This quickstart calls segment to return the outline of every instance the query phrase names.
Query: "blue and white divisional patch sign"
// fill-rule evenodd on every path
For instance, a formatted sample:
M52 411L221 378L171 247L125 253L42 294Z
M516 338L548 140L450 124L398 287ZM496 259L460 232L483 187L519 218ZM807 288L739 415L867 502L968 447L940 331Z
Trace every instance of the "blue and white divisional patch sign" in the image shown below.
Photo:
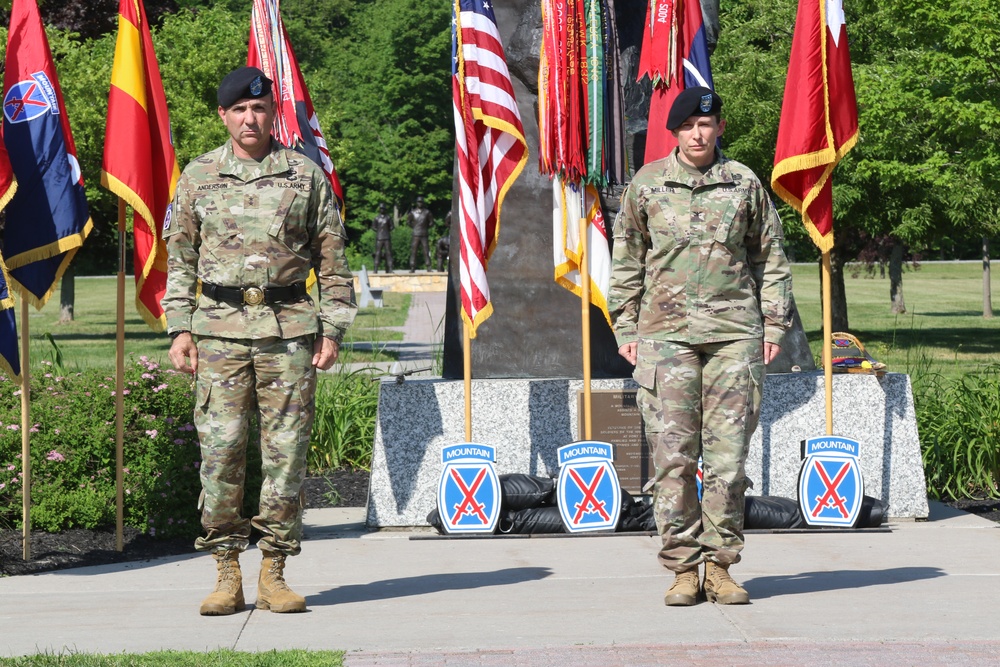
M495 471L495 447L472 443L463 443L442 448L443 467L438 492L438 511L447 533L493 533L500 513L501 497L499 481Z
M839 436L820 436L803 441L802 446L803 465L800 471L798 489L800 511L809 526L853 527L859 515L864 494L863 481L859 465L859 442Z
M567 531L573 533L592 531L614 531L617 525L621 507L621 490L620 483L613 465L613 444L596 441L581 441L558 448L558 458L560 469L557 484L557 497L561 518Z

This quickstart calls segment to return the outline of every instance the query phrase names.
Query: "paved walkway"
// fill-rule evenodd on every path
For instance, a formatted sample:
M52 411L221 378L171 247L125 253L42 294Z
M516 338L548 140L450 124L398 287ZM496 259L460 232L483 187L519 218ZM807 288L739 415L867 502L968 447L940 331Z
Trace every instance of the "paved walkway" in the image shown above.
M214 563L204 554L0 579L0 655L79 652L142 652L165 649L196 650L345 649L348 667L380 665L458 665L518 667L644 665L761 665L982 666L998 664L999 646L996 600L1000 584L1000 529L990 521L933 502L930 521L894 524L890 532L763 533L749 535L744 561L733 570L754 598L750 606L728 607L702 603L690 608L665 608L661 597L671 578L655 561L656 538L650 536L441 538L423 530L365 532L362 509L309 510L303 553L289 562L287 573L291 585L307 597L309 613L287 616L252 609L260 554L253 548L243 558L249 608L231 617L202 618L196 610L214 581Z
M605 667L620 666L907 666L974 667L1000 665L1000 628L996 602L1000 588L1000 526L988 520L932 502L929 521L891 524L891 531L757 533L749 535L744 561L732 570L752 595L753 604L733 608L704 603L688 608L665 608L661 597L671 578L656 562L657 538L643 535L441 538L425 529L367 532L362 508L307 510L303 555L290 560L286 575L293 587L307 597L308 613L285 616L253 609L260 552L253 548L243 557L248 609L229 617L200 618L196 609L215 581L212 558L198 554L0 579L0 656L48 653L234 649L243 652L294 648L347 650L346 666ZM404 370L419 369L432 360L443 329L444 293L415 294L403 341L397 345Z
M444 335L446 308L446 292L417 292L411 294L411 301L406 322L402 328L403 336L402 341L389 341L385 343L386 351L398 353L399 370L412 377L439 376ZM396 362L391 360L372 363L358 363L349 365L352 369L376 367L388 374Z

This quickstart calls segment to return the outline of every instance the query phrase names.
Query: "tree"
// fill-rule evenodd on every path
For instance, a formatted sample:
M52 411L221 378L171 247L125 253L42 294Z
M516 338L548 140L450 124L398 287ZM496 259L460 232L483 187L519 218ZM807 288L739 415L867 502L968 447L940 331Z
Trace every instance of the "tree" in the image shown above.
M996 207L1000 161L1000 23L989 0L889 0L885 2L865 1L845 4L859 108L860 141L834 173L835 246L832 252L834 328L847 328L846 296L843 292L843 269L873 240L889 238L890 307L905 309L902 288L903 265L907 250L927 251L948 240L995 236L1000 229ZM713 63L716 84L727 103L726 153L750 165L758 174L769 175L797 0L739 0L723 6L723 30ZM790 248L801 258L814 255L788 207L781 206Z
M423 196L438 223L431 237L443 233L443 216L450 207L454 142L450 86L450 5L443 0L414 3L404 0L376 0L363 4L359 1L351 18L352 38L341 40L329 57L336 87L342 94L342 109L332 124L333 134L344 138L352 154L342 170L348 199L348 224L354 238L360 237L373 216L379 202L387 202L406 211L417 196Z

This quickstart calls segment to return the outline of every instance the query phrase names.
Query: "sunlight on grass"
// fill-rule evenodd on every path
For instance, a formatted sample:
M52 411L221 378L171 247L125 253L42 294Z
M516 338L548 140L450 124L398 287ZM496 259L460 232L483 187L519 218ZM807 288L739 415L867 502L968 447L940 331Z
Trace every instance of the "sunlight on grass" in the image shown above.
M41 312L29 307L29 329L31 341L31 363L34 368L41 360L56 361L57 354L61 353L65 368L71 370L99 367L114 368L115 361L117 307L116 303L116 277L77 277L73 322L59 323L60 308L58 288ZM411 298L409 294L386 293L384 308L366 308L360 310L354 325L348 332L342 352L342 361L346 363L367 362L395 358L395 354L384 351L385 342L402 340L402 326L405 322ZM138 315L134 303L134 279L127 275L125 301L125 353L136 357L145 356L162 364L169 365L167 354L171 342L166 334L153 332Z
M869 278L862 268L857 278L852 277L852 266L845 271L845 286L847 291L849 332L857 336L875 358L887 364L890 372L912 373L919 369L953 377L1000 362L1000 312L990 319L982 318L982 265L978 262L923 263L918 270L909 269L904 273L903 291L907 313L894 316L890 311L889 279ZM793 270L793 286L796 303L815 358L820 358L822 331L819 269L814 265L794 265ZM991 282L994 303L1000 302L1000 271L992 271Z

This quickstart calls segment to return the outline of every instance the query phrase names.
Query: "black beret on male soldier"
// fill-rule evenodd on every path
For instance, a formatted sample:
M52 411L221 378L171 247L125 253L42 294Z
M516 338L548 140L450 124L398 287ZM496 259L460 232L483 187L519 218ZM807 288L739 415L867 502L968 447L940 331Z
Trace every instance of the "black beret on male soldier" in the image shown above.
M254 99L265 97L271 93L272 82L259 68L244 66L233 71L224 77L217 90L218 105L226 110L241 99Z
M672 104L667 121L666 128L672 131L678 129L690 116L712 116L720 114L723 103L721 98L713 91L706 87L691 87L681 92Z

